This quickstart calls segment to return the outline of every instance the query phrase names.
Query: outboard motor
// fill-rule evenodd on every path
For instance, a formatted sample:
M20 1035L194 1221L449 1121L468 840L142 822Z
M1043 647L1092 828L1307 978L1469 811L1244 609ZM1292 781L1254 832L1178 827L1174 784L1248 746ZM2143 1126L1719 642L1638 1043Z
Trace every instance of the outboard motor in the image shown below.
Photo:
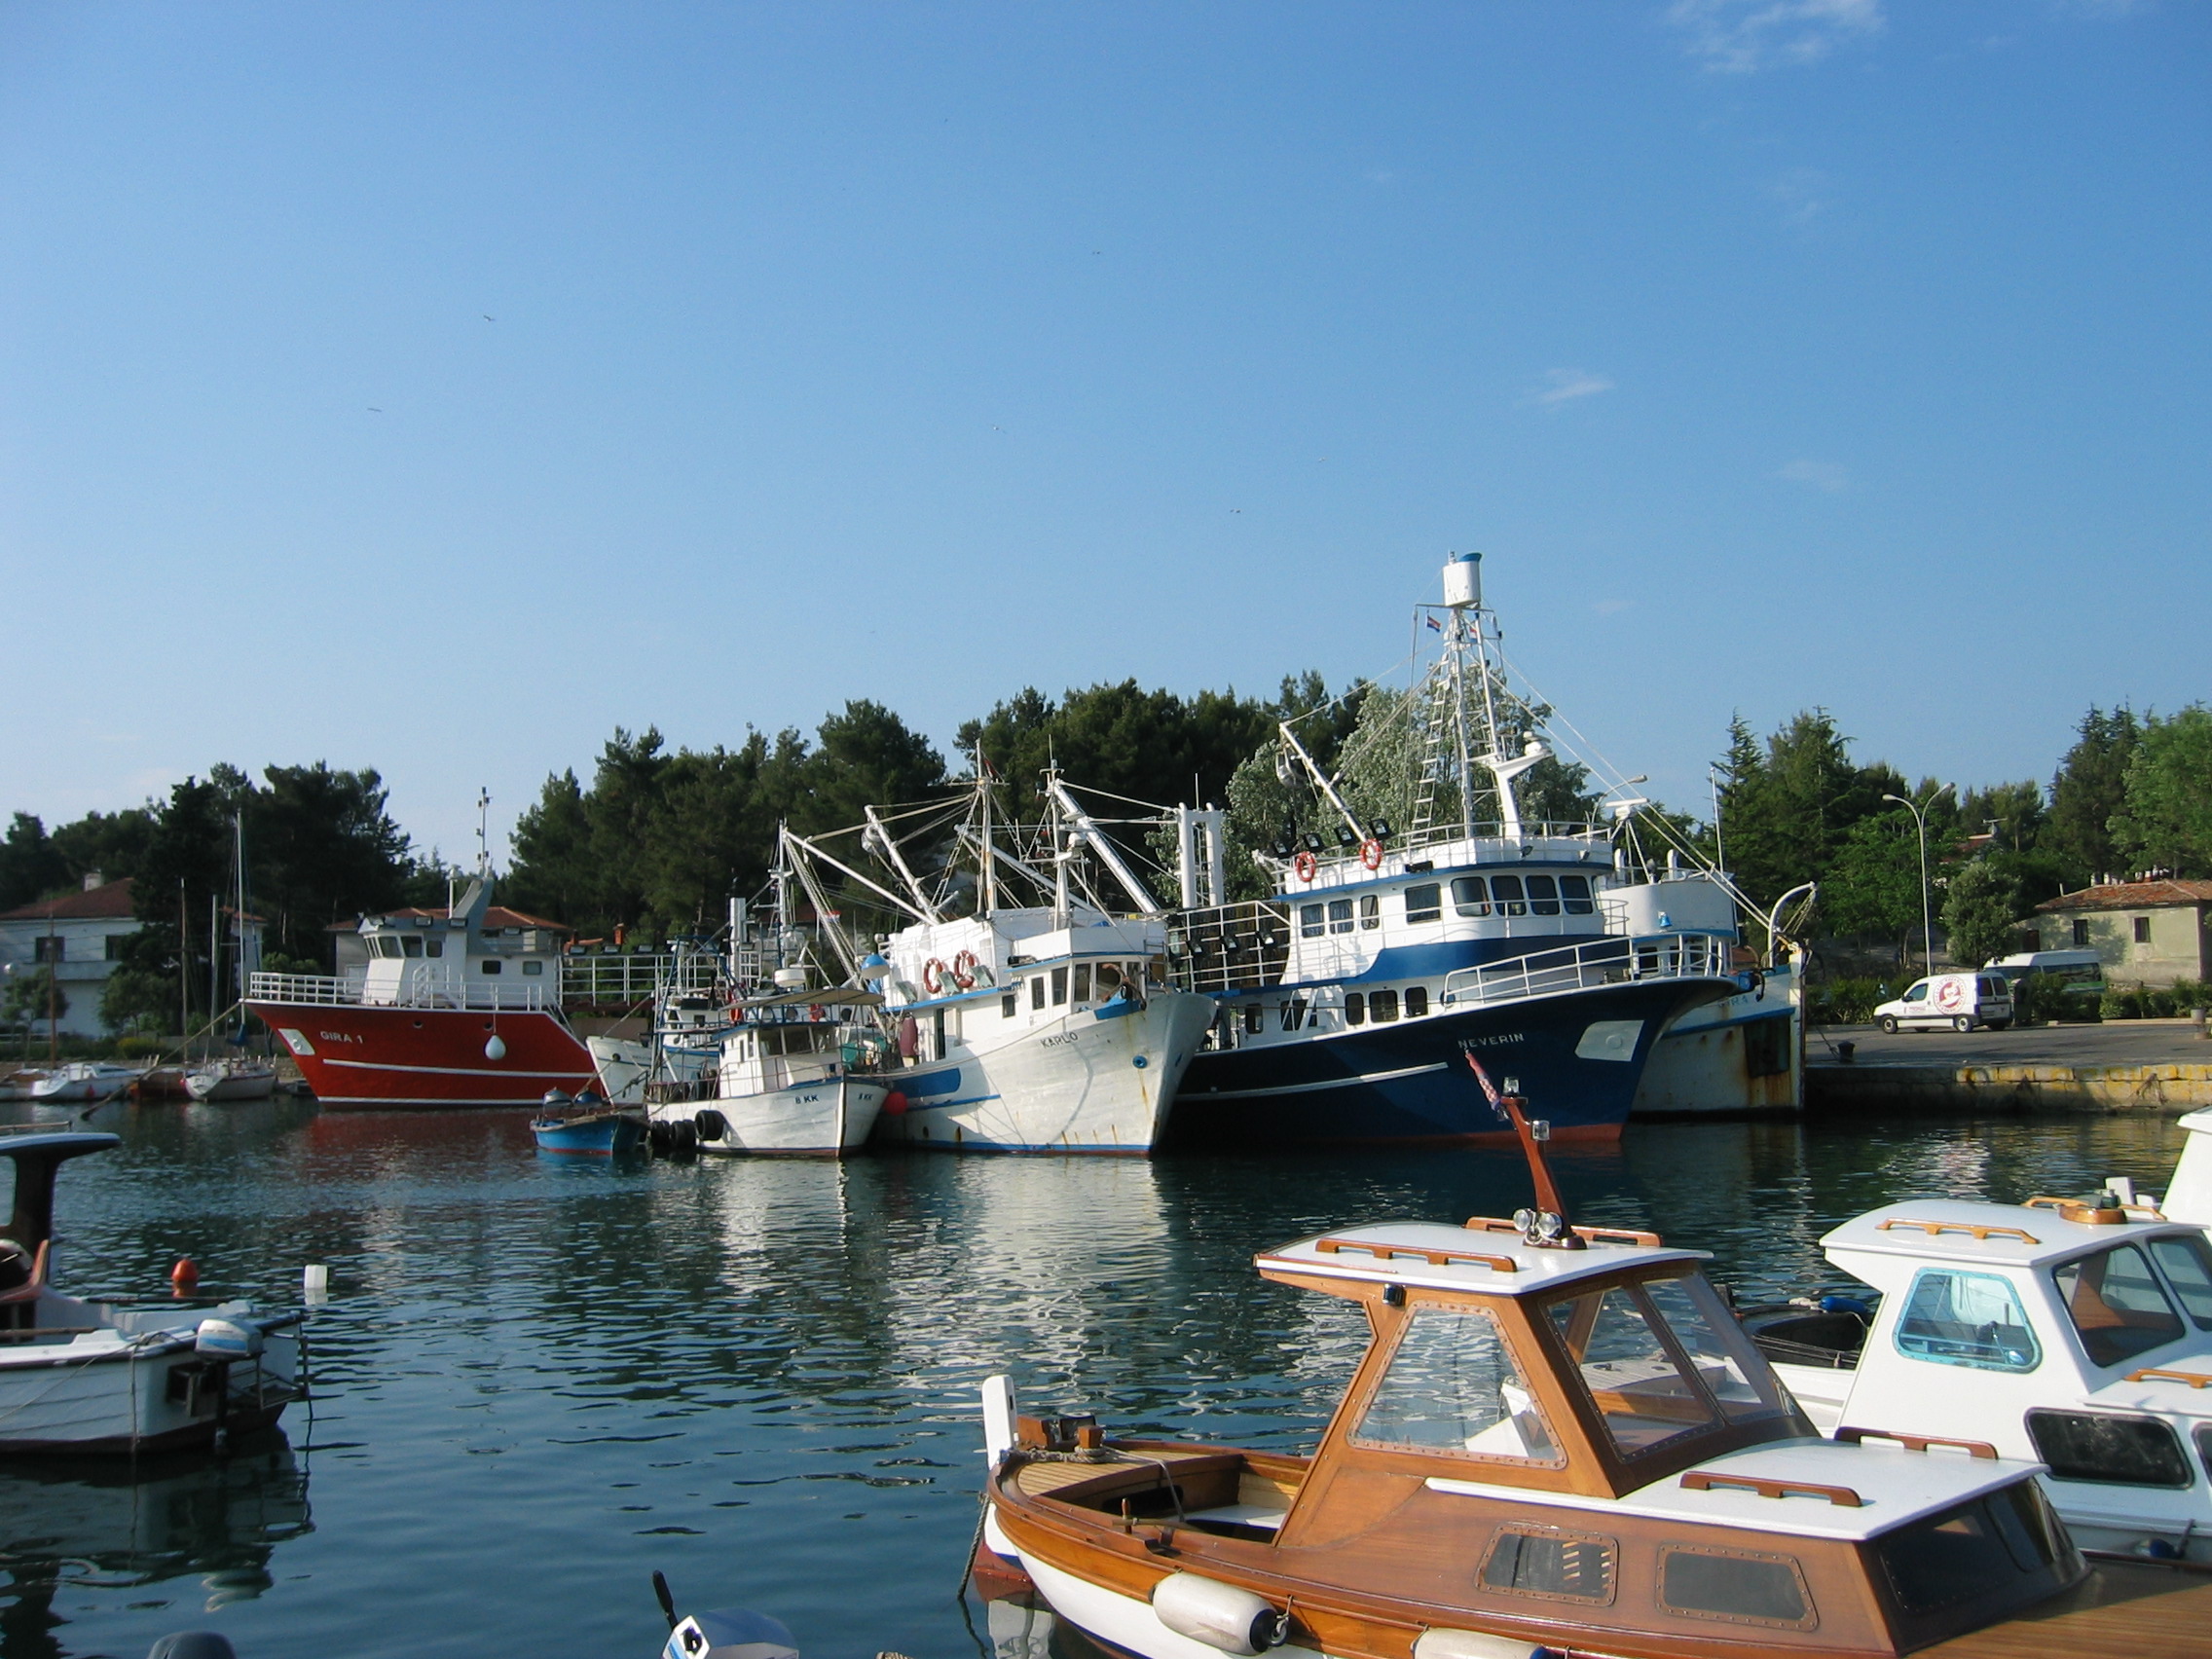
M799 1659L790 1630L775 1618L742 1609L719 1609L680 1618L665 1576L656 1569L651 1576L655 1594L671 1629L661 1659Z

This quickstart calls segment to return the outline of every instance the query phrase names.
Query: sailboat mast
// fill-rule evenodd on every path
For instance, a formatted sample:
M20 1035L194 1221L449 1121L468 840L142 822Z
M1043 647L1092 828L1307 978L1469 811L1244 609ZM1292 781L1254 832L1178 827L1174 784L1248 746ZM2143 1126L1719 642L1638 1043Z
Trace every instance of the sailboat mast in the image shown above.
M991 792L982 747L978 740L975 756L978 797L981 915L987 919L997 909L996 863L992 848Z

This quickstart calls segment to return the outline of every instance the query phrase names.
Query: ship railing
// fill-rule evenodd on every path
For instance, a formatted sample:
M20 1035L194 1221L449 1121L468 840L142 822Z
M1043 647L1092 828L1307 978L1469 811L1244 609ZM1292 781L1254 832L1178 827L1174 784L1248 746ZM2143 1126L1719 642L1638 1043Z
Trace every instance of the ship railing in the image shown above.
M550 1001L543 986L492 980L480 981L442 977L404 976L398 983L370 986L364 977L256 973L249 977L248 1000L276 1004L507 1012L526 1012L546 1008Z
M563 1007L626 1008L650 1000L670 981L683 956L669 952L625 951L602 953L577 952L560 957L560 995Z
M1729 976L1731 940L1716 935L1670 934L1623 939L1610 938L1451 973L1446 977L1439 1002L1455 1008L1480 1006L1622 983L1681 978L1717 978Z
M1201 992L1224 992L1256 988L1278 981L1287 963L1293 934L1288 904L1255 901L1176 914L1165 929L1170 981L1178 989Z

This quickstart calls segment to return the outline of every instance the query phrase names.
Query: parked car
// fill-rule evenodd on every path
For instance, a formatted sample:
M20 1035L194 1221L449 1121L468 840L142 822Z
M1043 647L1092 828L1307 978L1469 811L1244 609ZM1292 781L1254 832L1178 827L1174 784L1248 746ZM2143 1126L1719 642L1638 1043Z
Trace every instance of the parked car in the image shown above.
M1978 1026L2001 1030L2010 1024L2014 1014L2010 983L2002 974L1984 971L1935 975L1915 981L1899 999L1879 1005L1874 1012L1876 1021L1886 1033L1901 1029L1949 1027L1963 1033Z

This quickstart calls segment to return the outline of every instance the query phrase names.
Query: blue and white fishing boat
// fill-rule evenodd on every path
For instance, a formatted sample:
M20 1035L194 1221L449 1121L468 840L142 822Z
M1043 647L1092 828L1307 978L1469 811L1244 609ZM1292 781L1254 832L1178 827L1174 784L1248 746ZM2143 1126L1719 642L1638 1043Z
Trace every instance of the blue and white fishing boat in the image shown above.
M1371 811L1362 818L1286 722L1280 732L1286 766L1302 768L1339 825L1335 848L1316 832L1256 856L1277 884L1272 899L1184 911L1170 930L1171 978L1216 1004L1206 1045L1191 1061L1173 1109L1176 1139L1241 1143L1489 1141L1500 1132L1465 1078L1468 1052L1547 1104L1556 1139L1604 1142L1618 1137L1656 1040L1683 1012L1748 988L1736 963L1736 898L1719 873L1645 855L1637 833L1635 797L1611 801L1604 823L1534 822L1526 815L1515 783L1553 755L1536 728L1547 710L1507 685L1494 616L1481 599L1479 555L1464 555L1444 566L1445 604L1418 611L1442 644L1438 659L1405 702L1411 824L1402 835ZM1185 812L1186 868L1194 838L1219 840L1219 815ZM1211 889L1223 891L1217 852Z

